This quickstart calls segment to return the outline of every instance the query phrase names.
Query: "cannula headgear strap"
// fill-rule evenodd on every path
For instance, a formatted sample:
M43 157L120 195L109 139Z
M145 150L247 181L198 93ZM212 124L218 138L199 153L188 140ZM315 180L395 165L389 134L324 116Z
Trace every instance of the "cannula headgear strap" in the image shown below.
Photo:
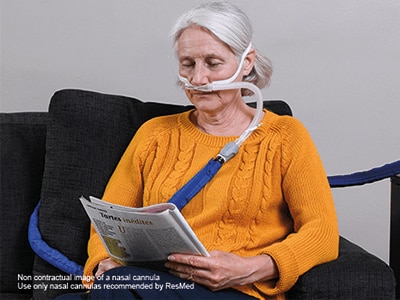
M228 143L220 152L216 157L224 162L226 162L231 158L237 153L240 146L247 138L259 125L261 118L262 114L263 104L261 92L259 88L253 84L249 82L234 82L241 70L243 66L246 57L250 51L252 47L252 43L250 43L242 55L239 65L235 73L230 78L211 82L211 83L199 86L195 86L190 83L188 79L179 75L179 79L184 85L185 89L198 90L198 91L209 92L219 90L242 89L242 88L251 90L257 98L257 107L256 112L251 122L247 128L241 135L240 137L233 142Z
M179 75L178 74L179 80L185 85L183 86L187 89L192 89L204 91L208 91L217 90L216 87L220 85L223 85L231 83L236 79L240 72L243 66L246 57L250 51L252 47L252 43L250 42L248 46L243 53L238 67L236 71L230 78L222 80L214 81L212 83L200 86L195 86L190 83L188 79Z

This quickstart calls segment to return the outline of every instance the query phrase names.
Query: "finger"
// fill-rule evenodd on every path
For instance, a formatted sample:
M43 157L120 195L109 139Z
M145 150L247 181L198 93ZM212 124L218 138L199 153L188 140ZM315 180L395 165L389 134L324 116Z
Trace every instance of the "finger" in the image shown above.
M167 262L165 265L167 268L173 271L184 274L192 274L195 272L194 267L193 267L189 265L179 263L175 263Z
M206 257L195 255L177 254L173 254L168 257L168 261L175 263L175 262L181 264L187 265L193 267L205 269L209 269L209 263Z
M97 278L101 276L100 275L104 272L98 269L95 274L96 279Z
M195 276L197 275L193 274L184 273L173 271L175 270L170 270L170 273L180 278L195 282L197 278L198 279L200 278Z
M95 274L95 277L99 277L100 276L105 272L111 269L121 266L119 263L110 258L108 258L99 262L97 270Z
M230 286L216 282L212 280L204 273L202 273L206 271L199 271L198 273L190 274L178 272L171 270L169 272L174 275L182 279L188 280L207 287L211 290L213 291L217 291L225 288Z
M198 283L211 280L210 279L210 272L209 272L205 270L188 267L176 266L172 268L170 268L169 272L174 275L180 278L189 280L194 281Z

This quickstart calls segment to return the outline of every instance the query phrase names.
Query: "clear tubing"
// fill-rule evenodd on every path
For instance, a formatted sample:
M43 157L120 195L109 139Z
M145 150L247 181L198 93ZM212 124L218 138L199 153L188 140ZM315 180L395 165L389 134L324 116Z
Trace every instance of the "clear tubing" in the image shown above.
M262 116L263 110L263 104L262 95L260 89L255 85L251 83L247 82L234 82L239 73L242 68L245 59L252 47L252 43L250 43L247 48L242 55L239 65L235 73L229 79L215 81L211 83L205 85L197 86L192 85L187 78L178 75L180 80L184 85L185 89L192 90L196 90L206 92L210 92L220 90L243 89L248 89L252 91L257 98L256 107L256 112L250 124L240 136L233 142L228 143L220 152L217 157L221 158L225 162L231 158L237 153L239 148L241 145L259 125Z
M262 95L260 89L255 85L249 82L234 82L227 84L218 84L212 83L207 85L207 91L225 90L236 89L242 89L242 88L251 90L254 94L256 98L256 112L251 122L247 128L234 143L239 147L250 135L259 125L262 116L263 110L263 104ZM205 91L204 89L199 87L201 89L195 88L197 90Z
M239 137L233 142L236 146L230 145L233 143L228 143L221 151L219 155L225 162L231 158L237 153L238 149L241 145L250 135L253 131L257 129L261 120L263 111L263 101L261 92L259 88L255 85L249 82L234 82L226 84L222 84L219 82L214 82L209 84L201 86L196 86L186 87L187 89L191 89L205 92L209 92L219 90L244 89L248 89L252 91L256 97L256 112L252 120L249 125Z

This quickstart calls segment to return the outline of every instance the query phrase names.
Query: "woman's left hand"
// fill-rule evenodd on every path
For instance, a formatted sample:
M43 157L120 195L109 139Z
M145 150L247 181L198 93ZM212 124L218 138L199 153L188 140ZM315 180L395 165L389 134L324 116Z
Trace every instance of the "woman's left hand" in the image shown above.
M195 255L181 254L173 254L168 257L168 262L164 265L169 269L171 273L181 278L190 280L199 284L206 286L211 290L215 291L236 286L244 285L260 281L276 278L278 275L276 264L270 256L264 255L249 257L242 257L235 254L215 250L210 252L209 257Z

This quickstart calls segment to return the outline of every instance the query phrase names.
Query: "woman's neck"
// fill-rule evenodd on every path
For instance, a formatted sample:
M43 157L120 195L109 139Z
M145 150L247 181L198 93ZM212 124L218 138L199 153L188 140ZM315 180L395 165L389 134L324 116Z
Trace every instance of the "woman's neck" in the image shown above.
M255 109L250 107L243 102L243 105L238 107L234 107L216 112L211 113L195 110L191 115L191 121L197 128L206 133L219 136L240 136L243 132L249 125L255 113Z

